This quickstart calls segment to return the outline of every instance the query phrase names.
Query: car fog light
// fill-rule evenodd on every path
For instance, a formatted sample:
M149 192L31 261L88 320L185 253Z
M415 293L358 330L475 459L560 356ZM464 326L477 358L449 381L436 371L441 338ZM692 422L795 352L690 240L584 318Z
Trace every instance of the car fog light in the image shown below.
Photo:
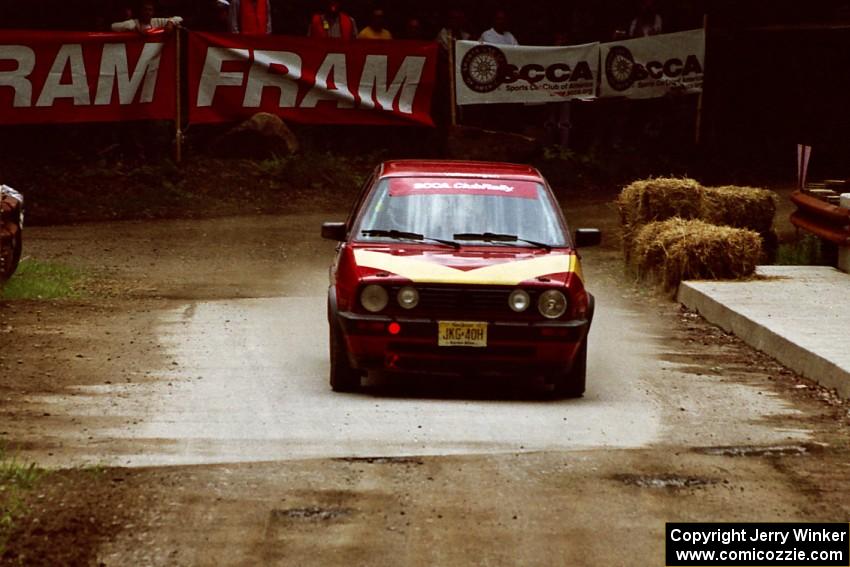
M415 288L407 286L400 289L397 295L398 304L405 309L413 309L419 304L419 293Z
M512 310L516 312L524 312L530 306L530 297L528 293L520 288L512 292L509 297L509 305Z
M568 303L566 297L561 291L555 290L548 290L541 294L538 303L538 309L543 316L550 319L555 319L562 316L566 312Z
M368 285L361 291L360 299L362 306L367 310L374 313L380 312L382 310L387 306L389 298L387 292L383 287L376 285Z

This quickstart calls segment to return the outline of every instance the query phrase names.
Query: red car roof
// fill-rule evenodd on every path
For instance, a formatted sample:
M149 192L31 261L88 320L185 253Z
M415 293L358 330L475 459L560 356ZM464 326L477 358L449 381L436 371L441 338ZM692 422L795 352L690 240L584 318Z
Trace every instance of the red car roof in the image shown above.
M457 177L494 178L525 180L544 183L543 177L535 168L525 165L496 162L462 161L446 160L394 160L385 162L382 165L380 177Z

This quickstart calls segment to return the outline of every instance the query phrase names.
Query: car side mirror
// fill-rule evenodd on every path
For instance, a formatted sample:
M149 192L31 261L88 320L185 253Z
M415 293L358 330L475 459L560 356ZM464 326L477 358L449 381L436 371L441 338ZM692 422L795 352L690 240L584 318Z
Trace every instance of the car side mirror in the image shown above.
M322 238L339 242L346 240L346 224L343 222L326 222L322 224L321 233Z
M581 248L599 245L601 242L602 235L600 229L590 228L578 228L575 233L575 244L577 248Z

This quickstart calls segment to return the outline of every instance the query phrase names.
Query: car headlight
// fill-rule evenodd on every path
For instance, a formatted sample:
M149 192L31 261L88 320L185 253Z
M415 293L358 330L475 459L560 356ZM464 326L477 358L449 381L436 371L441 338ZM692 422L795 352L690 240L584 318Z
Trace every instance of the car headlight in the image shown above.
M382 311L387 306L389 299L387 291L382 287L378 285L367 285L362 291L360 295L360 301L363 307L368 311L375 313Z
M549 290L542 293L538 301L538 308L542 316L551 319L555 319L560 317L566 312L568 304L567 298L561 291L555 290Z
M524 312L530 305L530 297L528 293L521 289L517 289L510 294L508 302L511 309L515 312Z
M408 286L401 288L398 292L397 297L397 301L400 306L405 309L413 309L419 304L419 293L415 288Z

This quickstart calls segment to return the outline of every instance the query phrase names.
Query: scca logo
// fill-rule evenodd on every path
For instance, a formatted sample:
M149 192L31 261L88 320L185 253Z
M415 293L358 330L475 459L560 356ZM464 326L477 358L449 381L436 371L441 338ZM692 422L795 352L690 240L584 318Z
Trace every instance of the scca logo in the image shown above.
M449 189L450 185L447 183L433 182L428 183L414 183L414 189Z
M503 82L504 71L507 66L507 59L503 52L497 48L490 45L479 45L469 50L461 61L461 76L467 87L478 93L487 93L496 90Z
M593 76L589 64L585 61L579 61L573 70L569 65L562 63L557 63L547 67L537 64L532 64L526 65L520 68L514 65L507 65L504 72L503 83L512 83L522 80L526 81L532 84L545 80L554 83L559 83L571 81L588 80L593 80Z
M532 85L545 80L551 83L564 83L570 81L593 80L593 74L589 64L585 61L580 61L572 68L563 62L547 66L532 63L521 67L508 63L505 54L496 47L489 45L480 45L470 49L461 61L461 75L466 86L475 92L482 93L492 92L504 84L511 84L520 81L525 81Z
M703 68L696 55L688 55L684 62L678 58L672 58L664 62L658 61L650 61L643 65L636 62L630 50L622 46L614 46L608 52L605 63L605 71L608 82L615 91L626 91L635 83L650 78L658 80L666 77L671 79L691 75L698 75L703 73Z

